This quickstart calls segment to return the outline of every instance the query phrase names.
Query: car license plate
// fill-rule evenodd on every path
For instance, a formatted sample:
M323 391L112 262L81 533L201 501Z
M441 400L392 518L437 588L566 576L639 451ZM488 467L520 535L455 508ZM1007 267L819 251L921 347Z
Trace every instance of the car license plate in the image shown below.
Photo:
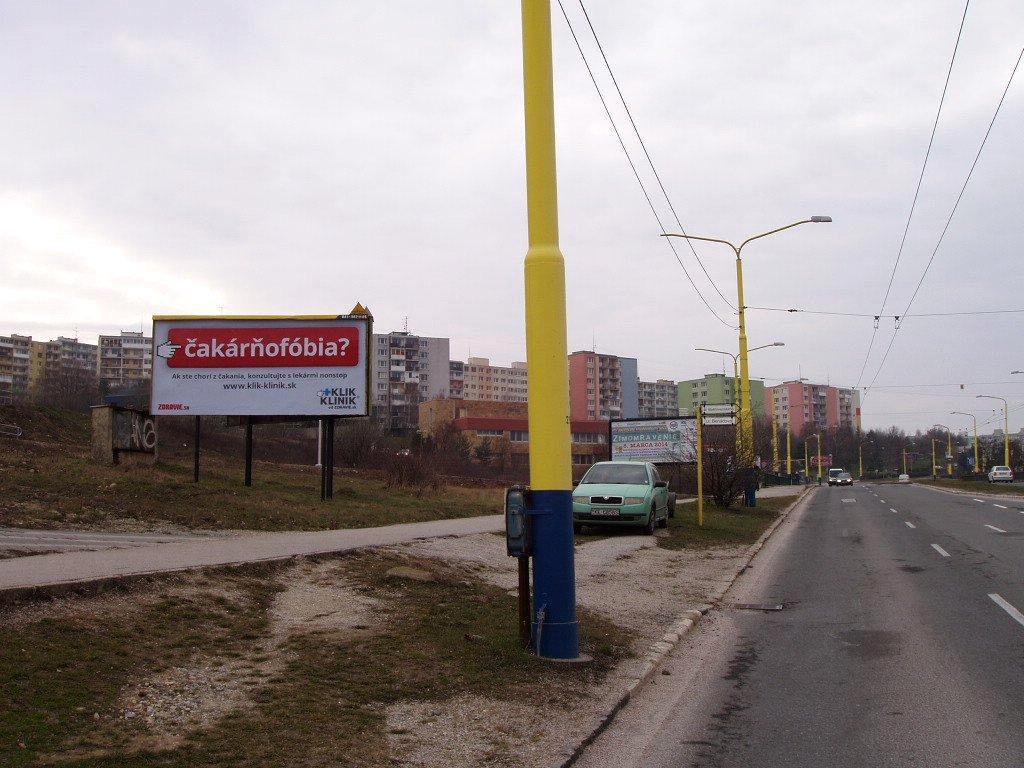
M591 510L591 516L606 517L616 517L620 515L620 508L596 508Z

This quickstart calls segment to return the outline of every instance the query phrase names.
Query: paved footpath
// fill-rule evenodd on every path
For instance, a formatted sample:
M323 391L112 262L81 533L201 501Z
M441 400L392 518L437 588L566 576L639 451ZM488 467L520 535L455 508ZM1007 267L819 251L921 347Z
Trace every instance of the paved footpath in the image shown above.
M307 532L266 533L226 538L197 538L126 549L68 552L21 557L0 561L0 597L4 592L58 585L74 585L112 578L172 572L197 568L269 561L296 556L332 553L367 547L387 546L417 539L503 531L504 523L503 515L476 517L394 525L385 527Z
M222 538L227 535L219 532L196 533L129 533L81 530L52 530L0 527L0 552L32 554L86 550L113 549L169 543L186 540L215 537Z

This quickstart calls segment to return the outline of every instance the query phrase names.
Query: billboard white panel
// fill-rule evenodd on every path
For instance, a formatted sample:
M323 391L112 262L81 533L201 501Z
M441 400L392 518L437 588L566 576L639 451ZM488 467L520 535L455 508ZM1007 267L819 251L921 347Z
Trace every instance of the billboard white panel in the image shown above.
M368 414L368 366L371 318L367 315L347 316L243 317L155 317L153 333L153 366L151 412L157 415L327 416L359 416Z
M696 419L678 418L658 419L619 420L610 422L611 460L636 461L647 461L657 463L695 462L696 458Z

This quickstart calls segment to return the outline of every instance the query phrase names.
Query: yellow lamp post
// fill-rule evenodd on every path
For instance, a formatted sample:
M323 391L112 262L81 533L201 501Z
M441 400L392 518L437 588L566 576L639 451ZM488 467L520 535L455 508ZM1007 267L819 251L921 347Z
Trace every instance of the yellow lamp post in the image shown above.
M822 478L822 470L821 435L817 433L806 438L809 440L811 436L817 439L817 476L819 480ZM806 439L805 441L805 455L806 453Z
M951 477L953 474L952 456L953 457L952 433L949 427L938 423L932 426L944 429L947 433L947 460L946 462L947 476Z
M528 381L529 456L533 537L534 601L533 630L538 656L571 660L579 656L579 640L576 610L572 514L572 480L564 259L559 247L556 178L550 0L522 0L523 50L527 201L529 248L524 263Z
M1010 467L1010 448L1009 437L1008 404L1006 399L998 396L982 395L977 395L976 398L993 399L999 400L1003 403L1004 409L1004 462L1005 466Z
M792 432L790 423L787 416L786 429L786 442L787 460L786 458L787 475L792 475Z
M695 351L702 351L725 355L731 358L734 364L733 392L734 396L734 401L737 417L741 416L741 389L738 368L739 355L727 351L707 348L695 348ZM749 440L747 444L752 451L753 440L752 431L747 436L742 425L742 419L738 418L736 437L737 452L740 457L745 456L744 441ZM776 341L771 343L758 346L748 350L747 353L772 347L782 347L786 344L780 341ZM749 380L747 391L749 397Z
M931 441L932 457L932 474L933 480L937 478L936 453L935 445L939 441L932 437Z
M743 452L741 460L746 467L752 463L753 433L753 415L751 411L748 355L741 251L748 243L794 227L809 223L825 223L833 221L830 216L813 216L808 219L799 221L747 238L738 247L729 241L723 239L690 235L683 233L664 233L663 236L719 243L727 245L734 251L736 259L738 325L739 339L739 374L741 379L739 396L739 410L740 428L743 434Z
M974 453L974 472L979 473L983 471L979 463L979 447L978 434L977 419L975 415L967 412L955 412L950 412L951 415L963 415L972 418L974 427L974 437L973 441Z
M863 441L858 445L859 469L859 474L858 479L862 481L864 473L863 462L863 446L867 444L873 445L875 443L872 441Z

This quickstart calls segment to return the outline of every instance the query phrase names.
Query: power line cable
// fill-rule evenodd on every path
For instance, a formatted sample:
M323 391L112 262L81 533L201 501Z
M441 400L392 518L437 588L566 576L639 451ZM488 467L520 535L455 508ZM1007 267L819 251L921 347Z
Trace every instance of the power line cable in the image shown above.
M900 315L847 312L794 308L748 306L744 309L788 313L865 318L873 318L877 320L884 318L898 321L908 317L942 317L1024 313L1024 308L1016 309L981 310L942 312L931 312Z
M933 251L903 314L906 317L928 273L951 223L979 161L990 134L1010 88L1017 70L1024 55L1024 46L1016 60L1001 96L983 137L980 145ZM867 389L871 387L881 371L893 346L896 337L901 326L898 321L885 353Z
M953 51L951 57L927 147L904 230L893 267L879 312L880 315L884 310L888 300L916 207L940 118L963 30L969 6L971 0L966 0ZM878 330L877 324L873 329L864 361L856 386L860 387Z
M613 83L631 126L666 202L681 233L685 235L686 231L683 225L643 139L627 102L587 10L582 0L578 0L579 4L606 68ZM738 311L736 306L724 295L708 272L704 264L691 241L687 239L686 242L709 282L722 300L734 311Z
M658 225L660 233L665 233L665 228L649 194L646 189L609 108L565 8L562 0L557 1L570 31L572 37L607 117L609 121L647 203ZM672 252L694 290L703 303L718 321L735 331L736 327L732 325L721 317L710 304L697 286L681 258L671 238L663 238L670 246Z

